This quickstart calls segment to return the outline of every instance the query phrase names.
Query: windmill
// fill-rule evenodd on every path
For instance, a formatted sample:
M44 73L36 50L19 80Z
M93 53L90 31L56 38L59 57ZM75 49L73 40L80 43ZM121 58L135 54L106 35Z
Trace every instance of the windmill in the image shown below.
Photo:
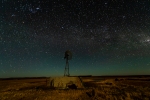
M82 79L79 77L74 77L76 76L69 77L70 76L69 71L69 64L68 60L71 60L72 58L72 54L68 49L65 53L65 55L64 59L66 59L65 71L64 72L64 77L50 77L47 81L47 86L52 87L50 88L63 89L71 89L84 88L84 86L82 82ZM67 75L68 77L66 77Z
M65 67L64 76L70 76L69 71L69 64L68 60L71 60L72 58L72 54L68 49L65 53L65 55L64 59L66 59L66 63Z

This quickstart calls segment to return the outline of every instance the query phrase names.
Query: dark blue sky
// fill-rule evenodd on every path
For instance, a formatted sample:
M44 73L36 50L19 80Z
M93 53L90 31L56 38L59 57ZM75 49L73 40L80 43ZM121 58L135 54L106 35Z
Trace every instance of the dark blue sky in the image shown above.
M22 77L45 76L63 76L64 72L65 65L64 54L66 50L70 50L73 55L72 60L69 61L70 67L70 75L137 75L150 74L150 4L150 0L135 0L131 1L123 0L88 0L84 1L78 0L13 0L2 0L0 4L0 73L0 77Z

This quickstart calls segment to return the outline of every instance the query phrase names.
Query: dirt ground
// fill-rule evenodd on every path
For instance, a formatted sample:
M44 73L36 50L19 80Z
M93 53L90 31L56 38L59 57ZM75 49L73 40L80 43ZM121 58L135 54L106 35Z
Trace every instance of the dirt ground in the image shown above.
M5 79L0 79L0 100L150 100L150 77L104 77L99 76L95 77L81 77L82 80L85 88L79 89L64 89L66 90L58 89L52 89L46 86L46 78L23 78Z

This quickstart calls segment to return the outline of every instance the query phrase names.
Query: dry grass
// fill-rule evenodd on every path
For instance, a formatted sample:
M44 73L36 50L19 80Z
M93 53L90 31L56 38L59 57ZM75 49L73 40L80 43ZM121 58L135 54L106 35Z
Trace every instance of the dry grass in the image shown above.
M97 79L90 77L89 79L87 78L83 78L84 86L85 84L85 89L69 89L63 90L55 89L51 89L48 87L46 87L46 79L33 79L13 80L0 80L0 100L150 100L150 81L146 80L145 81L140 79L141 80L135 79L137 80L120 79L115 80L115 78L101 80L97 78Z

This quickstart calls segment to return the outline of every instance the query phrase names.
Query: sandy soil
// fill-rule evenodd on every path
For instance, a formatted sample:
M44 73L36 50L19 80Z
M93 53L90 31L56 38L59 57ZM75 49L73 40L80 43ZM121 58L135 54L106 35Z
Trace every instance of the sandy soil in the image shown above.
M136 77L89 77L82 77L82 80L85 87L84 89L65 89L67 90L52 89L46 86L46 78L26 79L16 79L0 80L0 100L150 100L150 77L140 77L142 78Z

